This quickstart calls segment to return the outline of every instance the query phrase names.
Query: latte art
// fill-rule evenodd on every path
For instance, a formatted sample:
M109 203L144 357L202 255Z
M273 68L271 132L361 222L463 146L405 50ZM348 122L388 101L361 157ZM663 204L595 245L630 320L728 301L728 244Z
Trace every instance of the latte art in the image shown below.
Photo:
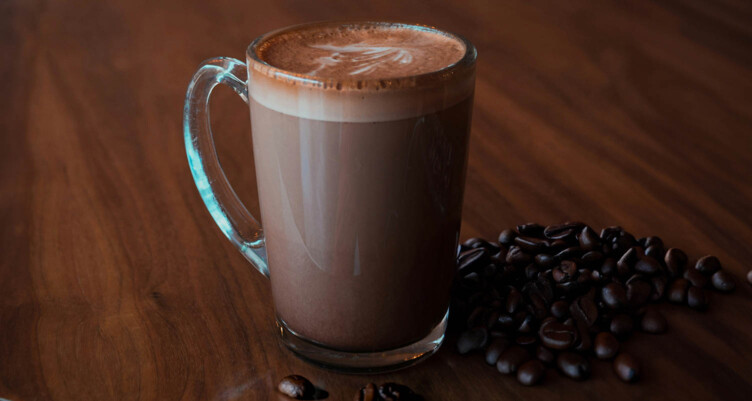
M345 72L349 75L368 75L378 71L378 67L389 66L395 64L410 64L413 60L413 56L411 50L399 47L387 46L389 45L382 46L365 43L357 43L348 45L312 45L311 47L318 50L331 51L330 55L318 57L317 59L319 66L306 74L311 75L317 75L328 68L341 69L343 64Z
M460 60L466 51L461 41L429 29L425 30L395 26L355 26L326 30L319 29L314 31L298 30L281 34L268 40L259 50L259 57L271 65L291 72L325 78L361 78L373 79L396 78L427 73L442 69Z

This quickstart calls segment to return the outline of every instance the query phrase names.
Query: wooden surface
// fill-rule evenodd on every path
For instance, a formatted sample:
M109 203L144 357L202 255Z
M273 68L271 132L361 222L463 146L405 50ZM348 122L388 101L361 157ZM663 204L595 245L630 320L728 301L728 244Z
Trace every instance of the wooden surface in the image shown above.
M0 397L12 400L277 400L274 385L290 372L306 375L331 393L331 400L347 400L365 382L392 380L408 384L432 400L592 399L743 400L752 395L752 287L741 282L752 261L752 3L742 1L583 2L475 1L376 2L319 1L77 1L3 0L0 6ZM671 330L664 336L636 335L624 346L644 361L645 379L635 386L620 383L607 364L596 363L592 380L579 384L549 372L545 386L527 389L485 365L480 357L459 357L451 344L426 362L406 371L374 377L340 375L305 365L276 342L269 285L220 234L200 200L189 173L182 140L181 115L186 85L200 60L219 55L241 58L249 41L271 29L305 21L349 17L409 20L435 25L464 34L476 44L480 55L462 236L495 236L501 229L524 221L554 222L577 218L598 227L618 223L638 235L659 234L667 244L686 249L692 257L715 253L740 282L732 296L714 296L707 314L666 305ZM212 101L214 128L224 169L251 210L258 211L247 108L230 90L222 87Z

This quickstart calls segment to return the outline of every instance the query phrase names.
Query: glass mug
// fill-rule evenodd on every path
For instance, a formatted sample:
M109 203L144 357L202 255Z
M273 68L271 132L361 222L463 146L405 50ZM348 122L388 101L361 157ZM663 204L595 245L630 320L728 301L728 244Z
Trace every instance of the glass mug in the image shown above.
M380 22L326 22L295 26L268 33L254 40L246 51L247 63L227 57L206 60L194 75L187 92L184 111L184 138L190 168L200 195L219 228L255 268L270 279L280 338L285 345L301 358L323 367L352 372L377 372L406 367L434 353L444 341L460 226L475 76L476 49L463 37L421 25ZM263 50L282 35L307 34L336 29L415 30L414 34L433 33L463 48L462 58L436 71L408 76L373 79L367 76L323 77L284 70L264 60ZM228 85L250 106L255 169L264 230L237 197L220 167L210 129L208 99L216 84ZM345 57L367 56L384 49L343 49Z

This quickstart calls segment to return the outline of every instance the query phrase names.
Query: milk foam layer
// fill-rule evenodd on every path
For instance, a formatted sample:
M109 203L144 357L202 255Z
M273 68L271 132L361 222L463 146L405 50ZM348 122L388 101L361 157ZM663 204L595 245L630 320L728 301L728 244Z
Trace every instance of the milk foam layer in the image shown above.
M404 24L376 23L343 24L339 23L319 23L300 26L273 33L254 42L247 54L249 69L248 85L251 97L266 107L292 116L325 121L356 122L392 121L423 115L447 108L471 96L474 88L474 69L475 51L470 44L458 37L435 29Z
M376 27L375 26L339 26L326 29L294 31L271 38L259 51L260 58L273 66L296 73L327 78L369 78L373 79L394 78L427 73L439 70L460 60L465 52L464 44L456 39L430 29L417 29L409 27Z

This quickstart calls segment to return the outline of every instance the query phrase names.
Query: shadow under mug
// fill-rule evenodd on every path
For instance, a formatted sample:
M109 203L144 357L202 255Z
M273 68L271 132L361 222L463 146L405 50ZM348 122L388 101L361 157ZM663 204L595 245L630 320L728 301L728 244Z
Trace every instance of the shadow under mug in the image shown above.
M380 372L409 366L437 351L444 338L461 216L475 75L476 50L470 42L460 36L425 26L382 22L326 22L296 26L264 34L246 49L247 64L231 58L215 58L203 62L188 87L184 111L184 138L190 168L198 190L211 215L223 233L258 271L270 279L280 338L286 346L303 359L326 368L350 372ZM448 37L465 48L462 59L431 73L388 79L334 79L285 71L264 61L260 49L271 40L290 32L365 27L376 29L410 29ZM218 83L228 85L250 106L255 167L264 230L239 200L222 171L213 142L209 117L209 96ZM370 49L341 52L342 57L358 57ZM390 57L389 49L377 56Z

